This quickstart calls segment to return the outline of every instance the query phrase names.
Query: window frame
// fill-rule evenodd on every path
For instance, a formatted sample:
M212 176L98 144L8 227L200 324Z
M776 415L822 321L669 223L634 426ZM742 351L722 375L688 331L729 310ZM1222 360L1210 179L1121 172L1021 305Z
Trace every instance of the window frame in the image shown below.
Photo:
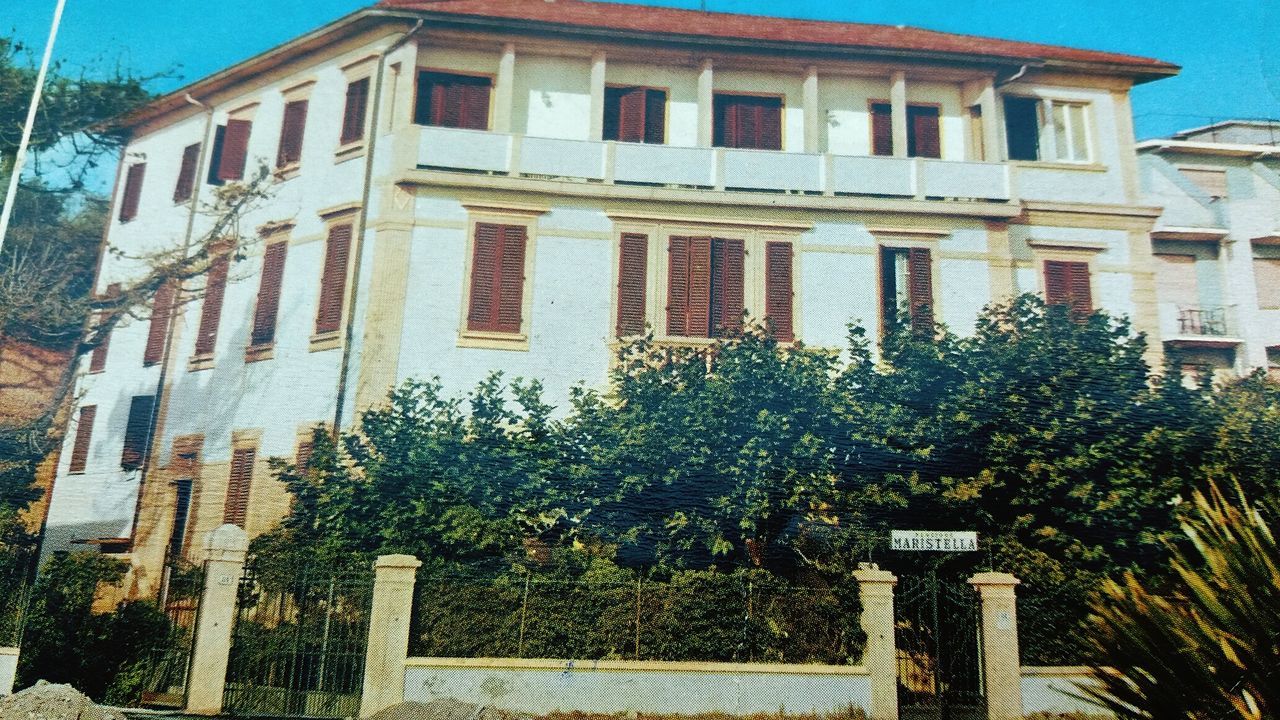
M730 150L753 150L771 152L787 152L787 129L786 125L787 111L787 97L785 93L776 93L741 91L722 89L715 89L712 93L712 147ZM722 136L721 124L717 122L721 117L717 110L717 100L722 97L731 98L766 99L774 99L778 100L779 132L778 148L742 147L725 145L721 136L721 142L716 141L717 134Z
M907 110L907 146L904 157L908 158L935 159L946 159L946 151L944 125L943 102L908 102L906 106ZM912 147L917 144L915 131L911 119L912 108L927 108L937 111L937 136L938 156L923 156L912 154ZM876 154L874 125L875 121L875 106L888 106L891 132L893 123L893 102L888 99L869 98L867 102L867 113L868 147L871 157L897 157L892 146L892 134L890 140L891 146L889 155Z
M464 248L464 258L457 345L465 347L528 351L533 312L536 254L539 218L548 211L542 208L489 207L463 205L469 210ZM518 333L488 330L471 330L469 322L477 225L488 224L525 227L524 270L521 298L521 323Z
M1000 103L1003 119L1001 130L1004 134L1004 156L1011 162L1019 162L1087 167L1098 164L1095 100L1071 98L1054 95L1039 94L1032 92L1013 92L1002 94ZM1006 101L1011 98L1035 103L1037 125L1036 129L1037 155L1036 159L1010 158L1008 117ZM1058 147L1058 125L1054 114L1058 106L1065 108L1079 108L1082 114L1081 127L1084 134L1085 157L1081 159L1066 157L1063 149ZM1064 129L1070 147L1075 147L1073 124L1068 121Z
M876 252L876 277L879 335L882 338L900 328L896 318L903 310L896 306L892 322L886 306L887 295L885 259L886 255L901 253L907 256L907 311L910 318L909 323L914 327L924 322L915 318L912 276L910 272L910 253L914 250L923 250L929 252L929 274L930 296L925 305L928 309L928 321L936 325L939 321L939 301L940 293L937 281L940 271L939 243L926 240L890 236L877 239Z
M625 141L620 139L621 133L621 126L619 122L619 138L610 138L605 120L608 116L610 90L638 90L648 92L662 92L664 97L662 118L663 116L662 137L660 142L652 143L642 139L638 144L653 145L669 145L670 132L671 88L669 87L620 83L606 83L604 96L603 117L601 118L602 140L606 142L628 142L633 143L637 141ZM648 134L647 120L646 116L645 136Z
M289 223L262 229L261 233L261 261L258 267L258 287L254 297L249 327L249 341L246 347L245 362L252 362L272 359L280 331L280 314L284 297L284 279L288 270L288 258L293 226ZM281 268L273 315L271 340L264 342L257 342L256 331L262 301L268 254L274 247L284 245L284 256L280 262Z
M460 70L430 66L416 66L413 81L413 98L409 108L410 114L410 124L419 127L440 127L448 129L456 129L471 130L482 132L492 132L494 125L494 117L495 111L494 94L497 78L496 73ZM484 128L474 128L418 122L418 112L422 89L422 79L424 75L434 75L487 80L489 93L487 105L486 124ZM426 110L430 115L430 106Z
M338 348L344 344L353 289L355 260L363 232L359 226L361 205L353 203L322 211L320 215L323 221L323 231L319 239L322 248L320 262L320 274L315 288L314 313L311 317L311 333L309 341L309 352L321 352ZM321 306L324 299L324 267L328 253L328 245L330 234L334 228L343 225L351 225L351 236L342 290L342 303L339 313L339 321L335 330L320 332L317 328Z

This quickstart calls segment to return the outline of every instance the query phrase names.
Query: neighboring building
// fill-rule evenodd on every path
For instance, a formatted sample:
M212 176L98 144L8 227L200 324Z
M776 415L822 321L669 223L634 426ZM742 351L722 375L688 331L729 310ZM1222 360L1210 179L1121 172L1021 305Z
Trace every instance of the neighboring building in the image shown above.
M108 241L134 254L182 243L209 225L194 209L209 198L210 185L239 178L261 160L277 169L277 195L243 223L263 235L244 260L213 268L203 300L182 305L169 334L169 293L153 319L118 328L104 357L86 365L80 407L68 433L47 528L46 552L88 542L133 561L133 594L156 592L165 560L193 554L201 537L225 521L261 534L287 510L287 496L268 471L266 458L304 453L309 427L344 425L406 378L440 376L448 392L463 393L493 369L545 381L550 401L564 407L573 383L604 385L617 338L652 330L660 342L702 344L741 315L768 316L781 338L843 348L849 320L861 321L874 338L901 309L968 333L984 305L1025 292L1133 318L1135 328L1160 338L1149 232L1159 213L1141 198L1129 100L1130 86L1177 73L1176 66L1143 58L894 27L776 19L566 0L395 0L355 14L158 100L134 116ZM107 256L99 291L141 270L124 258Z
M1232 120L1175 134L1172 138L1151 140L1137 144L1146 203L1165 208L1152 234L1157 270L1161 335L1167 350L1177 350L1177 359L1188 369L1209 366L1221 377L1232 377L1263 368L1280 378L1280 121L1252 121Z

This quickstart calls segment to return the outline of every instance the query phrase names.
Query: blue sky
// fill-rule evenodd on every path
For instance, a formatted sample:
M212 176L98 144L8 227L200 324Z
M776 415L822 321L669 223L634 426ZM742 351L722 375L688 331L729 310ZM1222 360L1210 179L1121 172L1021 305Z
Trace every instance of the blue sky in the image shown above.
M939 30L1125 52L1156 57L1183 65L1182 75L1141 86L1134 91L1134 108L1139 138L1154 137L1228 117L1280 117L1280 0L1062 0L1038 3L1019 0L797 0L782 3L760 0L705 0L709 10L919 26ZM216 3L175 0L69 0L55 56L78 66L123 65L144 73L176 70L182 78L156 82L155 90L170 90L223 68L375 1L371 0L220 0ZM56 0L5 0L5 11L0 17L0 33L14 32L38 54L43 44ZM699 0L633 0L642 4L697 8Z

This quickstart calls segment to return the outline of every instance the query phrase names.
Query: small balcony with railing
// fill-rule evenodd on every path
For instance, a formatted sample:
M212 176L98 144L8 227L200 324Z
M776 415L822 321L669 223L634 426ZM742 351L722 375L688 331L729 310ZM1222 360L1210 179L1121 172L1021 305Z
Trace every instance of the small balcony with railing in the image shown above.
M1162 302L1161 309L1163 338L1166 344L1179 347L1220 348L1230 348L1240 344L1242 340L1237 336L1232 320L1231 308L1223 306L1201 305L1182 305Z

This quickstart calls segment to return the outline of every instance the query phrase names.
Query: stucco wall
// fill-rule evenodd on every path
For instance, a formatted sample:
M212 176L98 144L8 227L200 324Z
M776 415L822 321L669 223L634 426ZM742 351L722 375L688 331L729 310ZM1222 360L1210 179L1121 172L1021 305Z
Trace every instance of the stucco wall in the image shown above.
M748 665L721 663L672 663L652 662L409 658L405 676L405 701L427 702L439 698L450 698L538 715L558 711L580 711L598 713L647 712L669 714L723 713L738 715L784 711L790 714L822 714L852 706L870 710L870 681L861 667Z
M12 693L14 685L19 652L17 648L12 648L0 647L0 696L4 696Z
M1031 667L1023 666L1022 671L1022 693L1023 713L1028 716L1038 712L1055 713L1080 713L1091 715L1111 717L1111 713L1076 696L1080 694L1080 688L1091 683L1088 667Z

